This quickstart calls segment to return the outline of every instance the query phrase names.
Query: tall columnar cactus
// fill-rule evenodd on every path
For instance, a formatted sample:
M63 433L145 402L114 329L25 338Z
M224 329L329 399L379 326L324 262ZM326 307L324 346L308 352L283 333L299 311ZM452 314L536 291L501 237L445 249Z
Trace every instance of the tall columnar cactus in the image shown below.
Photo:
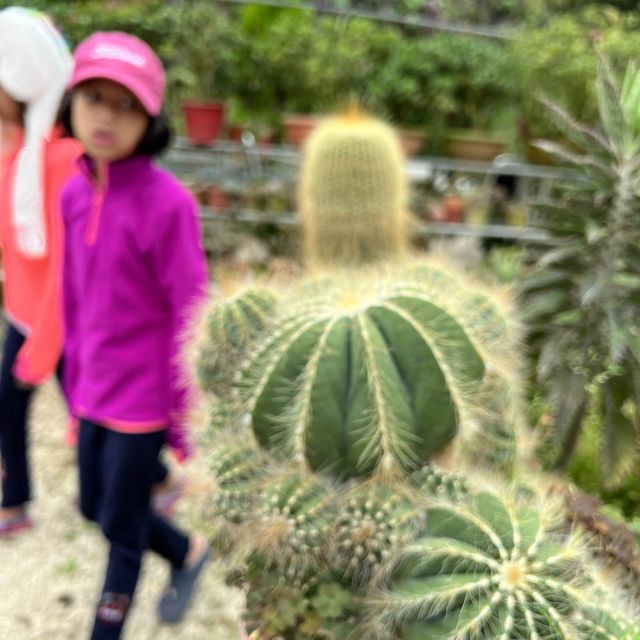
M398 630L403 640L460 640L470 638L481 640L565 640L572 639L615 640L630 632L631 620L621 601L613 602L611 590L598 583L598 573L579 534L575 533L567 539L560 534L562 513L549 504L525 504L494 493L480 492L470 502L444 503L427 510L427 536L405 547L391 567L387 590L372 599L372 604L387 627Z
M206 391L221 394L228 390L233 379L233 374L258 335L268 326L276 304L275 295L266 287L252 286L240 290L228 298L213 298L205 311L199 331L197 349L198 354L196 363L198 379L201 387Z
M489 420L512 420L512 403L518 402L517 331L507 299L444 270L439 263L426 263L401 270L360 272L357 282L329 276L288 293L280 307L288 310L279 315L244 368L240 379L242 410L250 413L253 431L262 446L312 470L324 469L342 478L381 472L409 471L419 467L461 435L471 437ZM484 395L484 381L495 375L514 393L505 395L507 406L498 406L504 399Z
M305 258L310 268L357 266L400 256L406 251L408 242L406 209L407 205L407 181L405 175L404 158L396 135L391 127L352 108L349 113L332 118L319 125L307 144L300 183L299 205L305 241Z

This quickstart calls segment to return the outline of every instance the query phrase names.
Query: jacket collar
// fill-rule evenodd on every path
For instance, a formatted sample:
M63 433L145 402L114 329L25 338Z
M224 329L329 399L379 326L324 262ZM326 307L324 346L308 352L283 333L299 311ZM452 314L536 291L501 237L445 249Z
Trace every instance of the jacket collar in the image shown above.
M138 180L151 168L151 159L146 156L138 155L121 160L112 162L107 164L106 186L110 187L117 186L139 186ZM84 153L78 160L77 163L81 172L91 183L95 183L94 160Z

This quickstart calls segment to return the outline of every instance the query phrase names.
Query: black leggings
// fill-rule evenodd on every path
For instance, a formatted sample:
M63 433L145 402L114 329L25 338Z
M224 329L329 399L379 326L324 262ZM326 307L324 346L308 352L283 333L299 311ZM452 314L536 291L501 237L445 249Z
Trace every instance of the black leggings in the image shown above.
M168 560L173 567L180 568L183 564L189 548L189 538L164 519L152 511L150 504L152 485L157 481L159 452L164 443L164 432L137 434L120 433L83 419L80 424L78 452L80 483L80 509L86 518L99 524L110 545L107 570L101 598L96 615L92 640L115 640L119 638L137 583L144 551L150 549Z
M1 506L7 508L20 506L29 501L31 496L30 474L27 447L28 449L27 419L30 402L33 393L33 389L23 389L17 386L12 371L13 367L19 351L24 343L25 338L13 325L9 324L5 338L0 376L0 453L2 460L2 501Z

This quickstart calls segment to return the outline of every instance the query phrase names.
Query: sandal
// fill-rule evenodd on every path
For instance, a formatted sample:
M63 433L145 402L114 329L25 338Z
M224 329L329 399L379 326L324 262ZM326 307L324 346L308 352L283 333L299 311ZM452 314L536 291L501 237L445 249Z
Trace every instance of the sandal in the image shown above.
M158 613L159 617L163 622L174 624L180 621L183 617L190 603L195 584L202 570L209 560L212 553L211 548L207 546L200 559L191 568L172 569L170 584L162 596L158 604Z
M0 539L10 537L20 532L33 528L33 522L25 510L16 515L5 519L0 519Z

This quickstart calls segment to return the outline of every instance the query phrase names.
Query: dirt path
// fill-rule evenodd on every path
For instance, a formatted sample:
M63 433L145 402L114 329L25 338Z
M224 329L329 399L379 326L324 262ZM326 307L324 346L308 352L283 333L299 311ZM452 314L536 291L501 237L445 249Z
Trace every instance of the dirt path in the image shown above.
M77 488L74 452L63 443L65 417L56 385L48 385L38 392L32 417L31 433L36 495L32 511L37 526L34 530L13 540L0 541L0 639L5 640L87 640L95 601L101 585L106 548L97 529L83 522L74 507ZM158 624L155 613L155 603L166 582L168 569L164 563L149 554L146 558L135 604L128 621L125 640L236 640L239 636L236 625L244 602L242 593L228 588L222 582L219 568L213 566L207 571L193 606L184 622L174 627ZM196 523L199 506L194 498L185 498L177 516L177 522ZM205 462L197 460L187 468L188 476L197 477Z

